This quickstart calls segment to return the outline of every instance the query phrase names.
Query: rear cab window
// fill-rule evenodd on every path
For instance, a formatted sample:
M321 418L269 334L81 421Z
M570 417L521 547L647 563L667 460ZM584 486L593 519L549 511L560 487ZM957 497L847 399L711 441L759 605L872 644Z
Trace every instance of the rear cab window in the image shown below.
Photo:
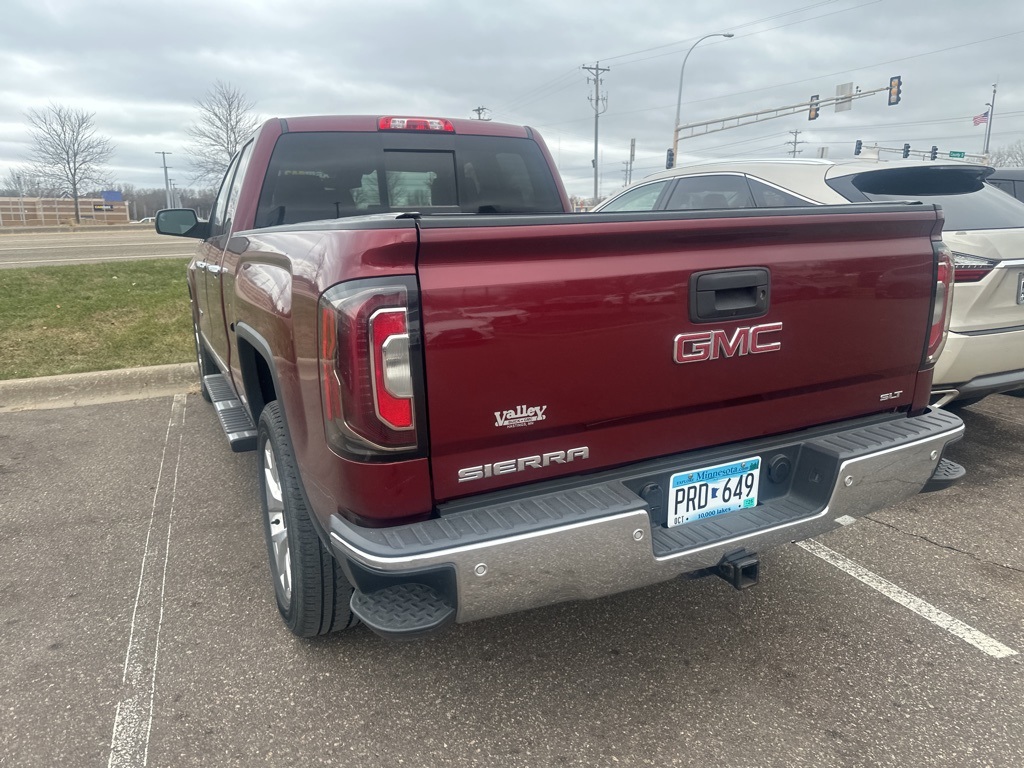
M255 228L376 213L417 211L424 213L562 213L562 204L551 172L538 145L530 139L463 135L423 135L392 132L288 132L277 140L260 195Z

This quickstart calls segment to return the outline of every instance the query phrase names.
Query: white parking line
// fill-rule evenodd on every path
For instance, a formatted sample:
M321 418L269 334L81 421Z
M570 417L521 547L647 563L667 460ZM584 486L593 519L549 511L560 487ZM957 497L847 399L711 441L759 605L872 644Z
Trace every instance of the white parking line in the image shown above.
M162 626L167 568L175 497L182 452L186 399L185 394L174 395L154 493L123 670L121 697L116 709L108 763L108 768L146 766L155 692L160 635ZM161 490L169 446L173 445L175 431L177 439L177 454L170 490ZM156 544L165 525L166 531L162 549Z
M800 547L852 576L943 629L987 654L996 658L1003 658L1016 655L1019 653L987 635L962 622L825 546L812 540L796 542Z

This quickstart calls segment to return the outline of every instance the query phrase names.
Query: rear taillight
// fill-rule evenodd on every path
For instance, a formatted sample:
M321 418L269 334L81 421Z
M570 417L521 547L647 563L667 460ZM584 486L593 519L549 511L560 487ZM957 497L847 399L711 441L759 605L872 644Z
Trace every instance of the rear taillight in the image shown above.
M952 251L941 241L934 241L933 246L935 257L936 278L934 300L926 352L924 361L926 365L933 365L938 358L944 345L949 325L953 294L954 271Z
M991 272L997 263L993 260L958 252L952 252L952 256L955 273L955 283L968 283L979 282Z
M414 451L418 448L417 407L419 340L415 282L410 278L354 280L335 286L324 293L319 303L318 361L325 431L328 442L339 454L364 458Z
M379 117L378 122L378 130L420 131L430 131L454 133L455 129L450 120L438 118L412 117Z

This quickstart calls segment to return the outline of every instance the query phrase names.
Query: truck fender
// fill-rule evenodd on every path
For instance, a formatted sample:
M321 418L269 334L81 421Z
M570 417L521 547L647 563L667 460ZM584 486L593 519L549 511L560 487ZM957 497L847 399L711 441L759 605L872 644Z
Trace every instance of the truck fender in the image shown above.
M281 401L282 413L287 426L288 420L286 404L287 400L286 394L271 347L265 338L253 328L245 323L238 322L235 329L238 351L238 362L241 375L240 387L253 422L257 423L264 406L273 399Z

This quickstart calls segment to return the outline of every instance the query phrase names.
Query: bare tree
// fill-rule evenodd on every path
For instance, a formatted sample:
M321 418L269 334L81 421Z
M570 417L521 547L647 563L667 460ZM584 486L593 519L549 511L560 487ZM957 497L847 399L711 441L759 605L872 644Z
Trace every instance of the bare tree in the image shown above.
M243 92L230 84L217 80L203 98L196 99L199 115L198 121L186 130L193 143L186 147L194 181L217 185L223 175L231 159L240 146L259 126L259 118L252 112L255 105Z
M0 182L0 196L9 197L27 196L32 197L40 197L46 185L38 179L25 166L11 168Z
M55 192L70 194L74 200L76 221L80 223L79 195L86 185L102 185L106 183L102 168L112 157L115 147L107 137L97 136L94 121L95 114L53 103L42 110L30 109L26 114L33 146L29 153L30 173Z
M1024 140L1018 139L1016 142L993 150L990 156L990 164L994 166L1009 167L1019 167L1024 166Z

